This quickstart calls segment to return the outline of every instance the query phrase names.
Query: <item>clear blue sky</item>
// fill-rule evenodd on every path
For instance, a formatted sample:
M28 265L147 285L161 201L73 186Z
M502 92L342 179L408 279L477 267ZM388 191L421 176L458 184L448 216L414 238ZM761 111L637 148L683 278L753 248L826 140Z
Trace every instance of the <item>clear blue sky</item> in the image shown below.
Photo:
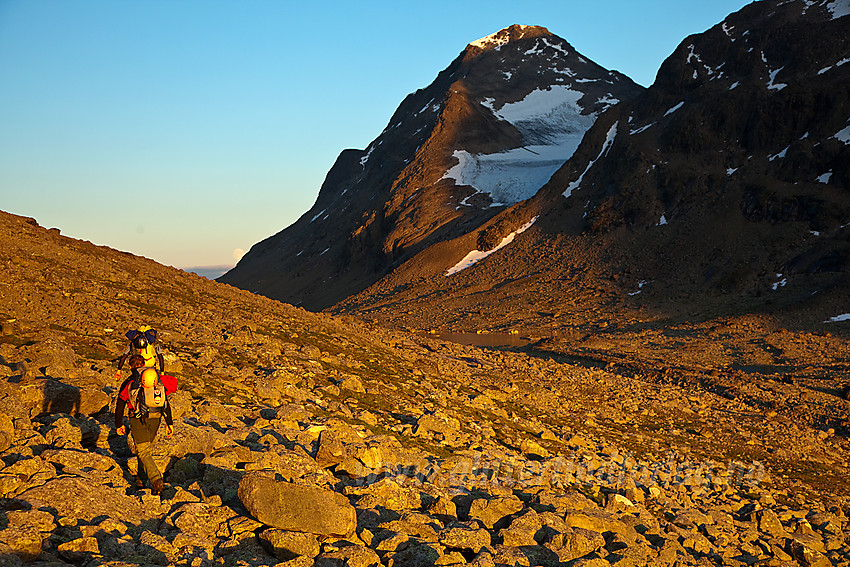
M411 3L394 1L140 0L0 0L0 210L35 217L43 226L60 228L63 234L148 257L176 267L234 264L234 255L291 224L313 204L325 175L343 148L365 148L382 130L405 95L429 84L468 43L515 23L544 26L600 65L623 72L645 87L652 83L660 64L687 35L704 31L748 3L742 0L665 0L596 2L589 0L434 1Z

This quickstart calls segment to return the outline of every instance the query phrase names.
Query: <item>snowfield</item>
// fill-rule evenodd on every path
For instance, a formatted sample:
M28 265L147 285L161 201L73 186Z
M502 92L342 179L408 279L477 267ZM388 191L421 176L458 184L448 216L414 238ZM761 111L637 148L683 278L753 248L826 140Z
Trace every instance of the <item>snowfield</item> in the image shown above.
M536 90L528 94L522 101L506 104L497 110L492 99L485 100L482 104L498 118L509 122L521 132L528 146L492 154L472 154L464 150L455 150L454 156L459 162L444 174L443 179L453 179L457 185L468 185L483 193L489 194L494 205L511 205L533 196L574 153L585 133L595 121L597 114L583 115L578 101L585 95L564 85L556 85L547 90ZM600 101L608 106L616 104L618 100L608 97Z

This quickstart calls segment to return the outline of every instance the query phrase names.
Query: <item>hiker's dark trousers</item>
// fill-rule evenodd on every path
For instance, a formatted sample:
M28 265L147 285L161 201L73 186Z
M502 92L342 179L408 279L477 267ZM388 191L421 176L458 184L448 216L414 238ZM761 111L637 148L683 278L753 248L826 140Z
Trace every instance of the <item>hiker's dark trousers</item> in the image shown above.
M138 460L138 478L143 481L148 480L152 483L157 480L161 479L162 475L155 464L153 457L153 446L160 423L161 417L148 417L144 422L134 417L130 417L130 429L136 448L136 452Z

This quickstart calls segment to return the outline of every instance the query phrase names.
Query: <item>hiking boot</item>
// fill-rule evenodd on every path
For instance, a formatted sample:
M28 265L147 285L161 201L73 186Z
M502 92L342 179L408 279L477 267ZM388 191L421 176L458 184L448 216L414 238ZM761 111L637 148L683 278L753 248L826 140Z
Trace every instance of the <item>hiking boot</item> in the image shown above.
M164 484L162 479L157 479L152 482L152 495L160 495L164 489Z

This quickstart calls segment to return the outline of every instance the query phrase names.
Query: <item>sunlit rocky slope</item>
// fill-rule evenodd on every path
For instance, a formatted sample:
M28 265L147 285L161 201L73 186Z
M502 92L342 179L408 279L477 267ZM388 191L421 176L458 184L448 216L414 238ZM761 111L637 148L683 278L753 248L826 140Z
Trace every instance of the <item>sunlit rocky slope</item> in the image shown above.
M28 219L0 213L0 562L5 565L351 565L811 565L850 565L848 534L846 402L827 389L740 375L733 389L706 388L703 374L669 366L663 374L624 374L617 368L565 362L540 350L502 351L465 347L302 310L120 252L65 237ZM115 434L110 411L115 395L114 362L123 347L123 331L144 322L160 330L169 371L181 380L174 397L175 435L157 442L155 458L165 472L166 490L160 497L133 486L134 464L127 438ZM808 335L803 346L826 357L848 350L841 339Z

